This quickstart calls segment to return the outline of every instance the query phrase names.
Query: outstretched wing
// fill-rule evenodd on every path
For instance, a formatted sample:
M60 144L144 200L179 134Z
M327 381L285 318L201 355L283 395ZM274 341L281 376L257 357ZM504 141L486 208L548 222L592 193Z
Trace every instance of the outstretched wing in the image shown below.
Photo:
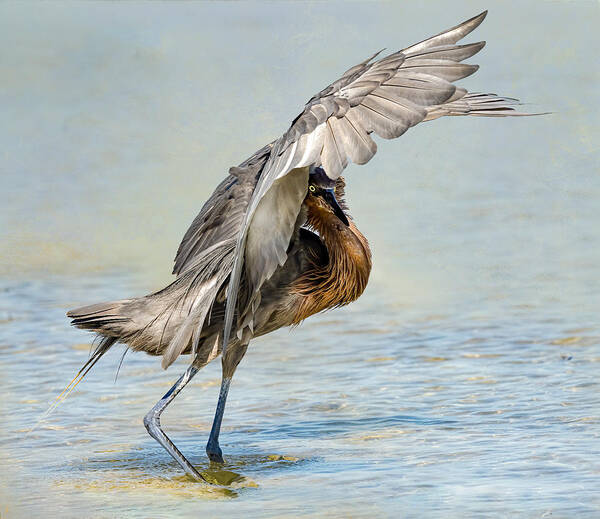
M435 36L375 61L377 54L350 69L339 79L310 99L302 113L294 120L286 133L274 143L246 210L237 240L234 264L228 287L223 348L224 353L230 336L242 274L245 266L245 290L250 295L244 299L244 308L237 308L241 317L255 307L261 285L287 258L286 252L307 187L308 167L321 165L330 178L337 179L350 160L357 164L366 164L376 152L377 146L370 136L373 132L385 139L398 137L415 124L445 115L469 115L492 116L525 115L514 110L516 100L489 94L472 94L451 83L475 73L479 66L461 63L483 48L485 42L460 45L455 44L479 25L488 13L483 13Z

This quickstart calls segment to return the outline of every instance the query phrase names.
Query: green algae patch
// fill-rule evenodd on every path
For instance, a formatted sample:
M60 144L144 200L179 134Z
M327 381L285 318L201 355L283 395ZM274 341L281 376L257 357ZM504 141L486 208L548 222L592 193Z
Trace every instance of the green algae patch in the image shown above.
M216 485L223 486L231 486L234 484L239 484L244 482L246 478L235 472L226 470L212 470L208 471L201 472L201 475L205 478L206 482Z
M293 456L289 456L276 454L272 454L266 458L270 461L286 461L295 462L299 461L299 458Z
M146 494L149 490L167 495L183 497L199 497L209 499L236 498L239 494L233 489L197 481L186 476L171 478L136 477L124 479L118 474L105 474L106 478L93 480L77 479L72 480L60 479L55 482L56 488L63 490L70 488L77 491L83 491L93 493L104 493L108 491L114 491L135 494Z

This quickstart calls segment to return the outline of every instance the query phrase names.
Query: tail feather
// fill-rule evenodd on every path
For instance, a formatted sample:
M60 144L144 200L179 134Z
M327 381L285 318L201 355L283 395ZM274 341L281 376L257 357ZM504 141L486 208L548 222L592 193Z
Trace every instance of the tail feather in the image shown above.
M91 316L99 314L103 314L114 310L116 312L122 303L130 300L122 300L120 301L115 301L100 303L89 305L72 310L68 311L67 314L68 317L75 318L86 316Z
M94 331L99 335L100 339L93 349L89 358L79 371L73 380L58 397L54 405L58 405L87 374L96 363L114 344L125 336L125 325L131 321L126 312L126 307L132 300L128 299L90 305L71 310L66 315L72 319L71 325L84 329Z
M75 379L79 379L75 385L82 379L83 379L99 359L117 342L118 338L116 337L103 337L100 341L94 348L89 358L78 372Z
M104 303L99 303L75 309L67 312L67 316L72 319L71 325L84 329L95 331L105 337L120 337L123 332L124 325L132 320L123 310L126 305L132 300L120 300Z

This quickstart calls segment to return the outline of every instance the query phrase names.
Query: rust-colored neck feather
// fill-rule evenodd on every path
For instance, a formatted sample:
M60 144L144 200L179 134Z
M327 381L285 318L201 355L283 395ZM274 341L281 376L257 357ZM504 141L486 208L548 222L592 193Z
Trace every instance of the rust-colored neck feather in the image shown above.
M305 202L307 209L307 225L317 231L328 251L329 259L327 265L317 264L296 281L293 287L295 293L304 296L294 317L294 324L297 324L311 315L326 309L345 305L357 299L363 292L367 284L372 264L370 251L367 240L350 219L350 226L345 225L326 207L309 197Z

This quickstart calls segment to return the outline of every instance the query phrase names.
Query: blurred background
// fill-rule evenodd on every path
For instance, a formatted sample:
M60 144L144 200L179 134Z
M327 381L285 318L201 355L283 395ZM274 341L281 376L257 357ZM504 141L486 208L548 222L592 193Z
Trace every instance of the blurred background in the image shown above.
M249 514L279 517L453 516L594 517L598 516L600 311L599 44L600 8L598 2L460 2L275 3L3 2L0 6L0 358L3 475L0 479L0 515L8 517L40 516L145 517ZM355 64L385 46L391 52L448 28L488 8L488 18L465 42L487 40L487 46L471 60L481 70L459 83L469 89L521 98L528 112L553 111L553 115L519 119L445 118L416 126L395 142L378 140L379 152L367 166L347 168L348 202L359 229L369 238L375 259L370 285L359 302L255 341L237 373L226 413L222 443L232 482L208 489L189 480L143 429L142 417L185 368L186 359L162 373L159 361L139 354L127 356L116 385L113 380L123 347L115 347L59 409L30 434L25 434L86 359L91 336L70 328L64 312L78 305L145 294L170 283L173 256L186 229L227 170L282 133L310 97ZM208 366L164 414L165 428L195 464L208 470L204 449L217 396L220 366Z

